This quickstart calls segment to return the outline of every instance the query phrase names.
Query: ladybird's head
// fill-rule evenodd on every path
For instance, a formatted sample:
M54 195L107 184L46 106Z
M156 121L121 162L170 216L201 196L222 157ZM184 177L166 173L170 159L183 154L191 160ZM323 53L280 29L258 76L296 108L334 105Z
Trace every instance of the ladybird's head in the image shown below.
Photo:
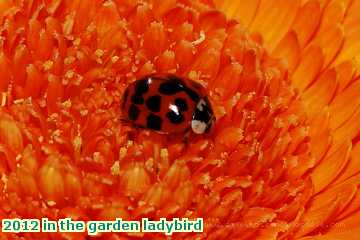
M215 119L211 105L207 98L206 97L200 99L197 104L192 117L191 126L192 131L197 134L201 134L209 132L213 123Z

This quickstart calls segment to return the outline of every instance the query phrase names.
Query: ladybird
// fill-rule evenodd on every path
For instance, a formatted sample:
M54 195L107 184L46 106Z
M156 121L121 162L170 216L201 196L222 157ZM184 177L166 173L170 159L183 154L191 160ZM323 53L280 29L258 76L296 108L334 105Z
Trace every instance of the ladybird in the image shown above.
M143 77L135 81L128 86L124 92L123 98L121 103L123 119L128 120L136 126L153 130L160 133L184 133L190 130L197 134L208 133L215 120L214 114L210 103L207 97L205 89L202 85L189 79L184 79L172 74L151 74Z

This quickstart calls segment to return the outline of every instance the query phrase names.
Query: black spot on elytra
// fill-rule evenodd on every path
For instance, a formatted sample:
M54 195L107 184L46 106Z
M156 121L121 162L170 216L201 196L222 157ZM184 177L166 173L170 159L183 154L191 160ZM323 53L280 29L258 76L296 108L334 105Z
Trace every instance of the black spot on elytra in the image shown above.
M120 106L124 109L126 103L128 99L129 91L128 87L123 94L122 105Z
M140 96L141 95L142 95L148 91L149 89L149 83L147 78L139 80L138 80L135 85L135 94Z
M181 98L176 98L174 102L174 103L178 108L180 111L184 111L188 110L188 106L186 100L187 99Z
M162 125L162 121L161 117L158 116L154 114L149 114L147 117L147 128L159 131L160 129L161 131Z
M187 95L195 102L197 102L201 99L200 98L199 94L195 91L189 88L185 88L184 90Z
M161 107L161 96L159 95L155 95L150 97L146 100L146 105L150 111L155 112L159 112Z
M173 95L183 90L184 89L183 85L180 82L176 81L167 81L165 82L160 84L159 89L158 89L161 94L168 95Z
M167 79L172 82L179 83L177 84L183 85L184 83L184 81L179 77L173 74L168 74L166 78Z
M132 103L140 105L144 103L144 97L143 99L142 95L139 95L135 93L135 94L132 95L131 100Z
M171 123L175 124L179 124L183 122L184 120L184 118L182 114L181 113L177 113L173 111L168 111L170 112L167 112L166 116L170 121Z
M136 105L132 104L131 104L128 111L128 115L130 120L135 121L138 119L140 112L140 111Z

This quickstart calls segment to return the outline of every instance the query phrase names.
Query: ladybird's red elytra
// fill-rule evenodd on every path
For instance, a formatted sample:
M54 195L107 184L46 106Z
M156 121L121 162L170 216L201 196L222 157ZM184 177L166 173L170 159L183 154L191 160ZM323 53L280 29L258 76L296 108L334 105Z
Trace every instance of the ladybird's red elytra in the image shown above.
M130 84L124 92L121 105L122 109L122 118L129 121L138 127L150 129L164 134L171 133L184 133L191 129L195 134L202 134L209 131L215 119L211 105L207 97L206 91L204 87L198 83L189 79L185 79L171 74L151 74L143 77Z

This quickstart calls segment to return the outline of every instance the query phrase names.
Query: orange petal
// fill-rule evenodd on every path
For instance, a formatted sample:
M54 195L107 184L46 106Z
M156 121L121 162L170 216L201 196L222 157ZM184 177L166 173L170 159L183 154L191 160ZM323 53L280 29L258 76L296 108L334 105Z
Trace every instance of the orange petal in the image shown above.
M8 90L7 89L11 79L11 75L10 70L9 72L10 66L9 61L3 52L0 49L0 92Z
M100 3L97 0L89 2L86 4L82 4L81 0L74 0L72 1L66 1L65 5L67 6L63 9L65 9L66 19L64 23L64 25L70 24L71 26L71 31L64 31L65 35L69 35L72 31L74 29L76 33L80 33L80 32L85 30L85 29L88 25L90 20L95 14L98 9L99 11L99 7L97 8L95 7L96 3Z
M24 88L25 97L39 97L42 92L41 92L45 87L45 83L46 83L42 72L41 72L32 64L31 64L26 67L26 70L27 76Z
M39 174L38 183L40 190L45 199L49 201L53 201L57 203L61 203L64 199L64 186L63 177L60 171L59 160L56 156L50 156L45 163L39 170Z
M2 0L4 1L0 1L0 22L2 22L2 18L8 9L9 10L13 5L12 0Z
M147 62L139 69L138 74L139 76L143 76L156 72L155 69L154 64L149 61Z
M322 52L324 56L324 66L326 66L333 61L335 57L339 52L339 51L343 44L344 38L344 31L342 26L340 25L336 25L334 26L330 26L326 29L321 32L319 32L317 36L314 40L313 43L321 47L322 48Z
M104 78L104 69L102 68L94 68L96 67L92 68L87 72L84 74L84 78L81 82L80 87L80 89L83 89L88 87L97 80Z
M190 171L186 165L184 161L176 161L169 169L164 177L163 181L169 188L174 189L178 187L181 182L184 182L189 179L190 175Z
M37 171L39 163L38 162L34 152L32 148L31 144L30 144L25 147L25 148L22 155L21 162L22 166L24 166L31 174L35 174Z
M21 190L21 186L20 186L18 177L16 175L14 171L13 173L9 175L7 183L7 190L14 194L19 195L23 194L22 193ZM10 204L14 204L12 203L10 202Z
M360 210L360 192L356 190L356 194L351 202L351 204L349 204L347 208L346 208L338 215L337 219L343 219L351 214L355 213L355 212ZM360 180L360 175L358 172L358 174L353 177L352 177L345 182L351 182L357 186Z
M70 199L71 201L75 201L81 196L82 192L81 178L75 169L68 169L67 173L64 174L64 178L63 179L64 183L64 187L65 191L64 193L66 197Z
M18 153L22 152L23 148L23 137L21 131L19 127L11 117L0 115L0 142L3 144L7 145L14 153Z
M48 78L48 84L46 93L47 99L47 104L48 110L50 113L55 112L58 108L58 104L61 102L63 94L63 87L61 81L58 77L54 75L50 75Z
M360 212L356 212L356 213L345 219L341 221L337 222L330 228L328 232L324 233L323 235L313 236L298 239L301 240L357 240L359 235L360 235L360 221L359 223L360 216Z
M150 186L150 179L148 174L143 166L139 164L131 164L124 172L121 176L120 183L120 184L125 195L132 197L137 197L147 191Z
M331 69L326 71L316 80L314 84L309 87L304 93L303 96L306 106L306 110L310 115L314 116L326 106L330 101L333 97L336 91L338 85L336 71L333 69Z
M289 31L279 43L272 53L272 56L277 57L283 60L286 60L286 63L288 67L290 74L292 73L298 64L299 63L301 51L297 35L294 31Z
M177 64L179 64L180 69L182 69L182 70L191 62L194 57L194 47L191 42L184 40L182 40L176 44L175 49L175 56Z
M288 172L286 175L289 180L293 180L298 179L304 176L306 172L307 172L311 169L312 169L315 163L315 159L307 154L305 153L303 154L298 154L297 156L284 158L284 164L290 165L287 170ZM293 164L294 166L291 165Z
M148 28L147 29L144 35L144 47L145 49L151 57L154 57L159 55L164 51L165 51L168 46L168 38L164 28L163 24L159 22L152 22Z
M121 10L126 9L133 9L138 3L138 2L131 0L114 0L114 1L117 5L118 6L122 6L123 8L124 9L120 8ZM102 3L102 0L101 1Z
M191 70L197 71L204 75L208 78L211 79L215 77L217 75L220 68L220 61L221 51L220 51L222 44L219 40L213 40L213 41L209 43L210 47L201 51L195 59L195 60L191 68Z
M260 229L260 230L256 237L257 240L277 240L279 236L280 233L285 232L288 230L289 226L286 222L274 222L270 224L270 225Z
M339 89L338 89L340 92L344 90L349 84L353 78L353 77L355 73L355 66L353 62L354 61L347 61L340 64L335 68L337 73L339 85Z
M227 192L223 197L221 203L209 212L209 216L211 216L211 218L226 219L230 220L231 222L231 218L235 220L239 219L239 215L240 213L243 209L243 205L244 205L242 197L243 193L241 189L230 190L230 192Z
M154 17L151 10L149 5L147 4L140 4L142 5L138 5L136 9L133 17L130 21L133 31L134 31L137 33L142 33L147 29L142 26L149 26L152 21L154 21Z
M28 24L29 24L28 28L27 29L27 36L26 40L27 44L26 45L31 49L29 50L35 51L37 50L39 39L39 35L41 28L41 24L38 20L34 19L30 19Z
M304 215L304 211L305 211L304 207L309 201L312 198L313 194L313 186L311 180L308 178L306 178L302 180L304 183L303 188L304 186L304 191L300 193L302 194L297 194L293 201L292 201L288 204L286 204L280 209L277 210L278 216L279 219L287 222L291 222L292 228L298 228L301 219L300 218Z
M260 2L260 0L244 0L240 2L241 1L225 0L214 0L216 8L221 10L225 13L228 18L233 18L237 20L247 27L252 22L256 12L257 12L258 6Z
M55 35L56 34L60 34L62 33L62 29L61 22L57 19L53 17L47 17L45 20L46 26L46 30Z
M72 13L67 15L64 21L63 26L63 32L64 36L71 39L71 37L73 33L75 15L72 11Z
M330 202L330 203L320 207L314 206L309 208L305 213L302 219L299 224L300 224L300 227L296 233L294 238L296 239L309 233L327 223L333 217L335 212L337 211L339 202L340 201L337 197L335 200Z
M349 162L345 169L342 173L340 177L335 181L337 182L341 182L354 175L359 172L360 172L360 143L358 142L352 149Z
M114 2L111 1L107 1L102 4L100 8L96 10L97 14L94 18L94 23L95 21L97 31L100 39L112 28L113 28L114 24L120 21L120 17L118 13L117 8ZM84 4L80 3L79 6L84 5L84 7L88 7L88 4ZM85 9L86 12L89 9ZM90 1L93 2L95 1Z
M212 81L209 87L211 89L220 94L223 99L227 99L231 97L235 94L239 87L240 83L242 70L242 66L238 63L234 62L224 67L218 75L218 77Z
M341 23L344 17L346 6L343 1L332 1L324 8L321 24L318 33L318 35L322 35L329 27L333 27L339 23Z
M299 64L292 77L293 85L301 91L305 90L308 85L312 82L320 71L323 65L324 57L321 48L313 45L308 48L305 51ZM314 59L318 59L315 62Z
M242 83L239 87L239 92L250 92L255 90L258 85L258 80L259 80L256 75L258 68L259 59L256 51L251 49L252 50L246 50L243 56L243 61L242 66L243 66L241 83Z
M354 197L357 192L357 185L352 182L348 181L328 188L323 192L322 192L314 197L310 208L324 208L337 200L339 201L338 210L337 208L337 213L341 213L345 207L346 208L351 203L352 205L352 201Z
M16 48L15 53L13 58L13 62L14 70L16 73L14 77L14 81L15 85L23 85L25 81L26 77L26 68L31 59L30 52L26 45L22 44L19 44ZM1 77L0 77L1 80L3 78ZM1 67L1 62L0 65Z
M335 130L335 131L333 134L334 138L333 136L335 142L342 142L346 139L352 139L356 137L359 134L360 130L360 120L359 122L360 114L360 108L358 108L353 115L352 115L350 119L345 122L342 126Z
M194 188L191 181L187 181L180 183L180 185L176 189L174 193L173 197L175 201L182 210L187 210L185 209L189 206L193 199L194 189Z
M314 185L314 192L317 193L324 189L327 186L340 174L342 170L346 165L349 159L350 154L352 145L351 146L351 142L348 141L336 146L334 144L329 151L327 155L315 168L311 175L312 180Z
M17 178L18 176L20 186L22 190L22 193L26 196L33 197L31 198L37 199L39 196L39 191L37 187L37 183L32 173L27 169L23 167L21 167L17 169Z
M243 226L255 227L261 225L259 224L265 223L269 221L272 221L276 216L276 214L273 209L267 208L255 207L253 207L247 210L243 217L243 223L242 221Z
M194 34L194 26L191 24L187 22L185 22L180 25L176 27L172 35L172 39L176 39L177 42L178 40L179 39L187 40L189 41L193 41Z
M225 56L235 60L241 63L243 62L244 48L243 40L244 41L249 41L248 37L245 33L245 31L240 25L236 25L236 26L228 30L227 34L229 34L224 43L223 52Z
M209 240L227 239L229 236L229 234L233 232L233 228L229 227L230 226L225 226L225 227L218 229L220 228L215 228L215 231L214 229L209 237L206 238ZM245 236L242 234L238 234L243 236ZM235 237L234 239L236 239Z
M148 192L145 194L142 200L151 206L159 207L164 204L169 200L172 193L168 188L168 187L163 184L159 183L161 184L156 184L150 188Z
M102 50L106 50L109 52L113 51L114 49L118 49L122 50L127 48L128 44L126 36L122 29L117 26L110 28L99 40L97 47Z
M358 57L359 56L360 46L360 30L358 26L359 26L360 20L358 17L358 13L360 10L360 5L357 0L351 5L345 18L344 26L345 34L345 40L344 45L341 52L337 58L335 63L338 64L344 61L351 60Z
M16 158L16 154L11 150L9 146L1 144L0 145L0 151L1 157L0 159L2 163L1 164L1 170L6 172L8 169L12 171L15 171L17 167Z
M225 28L227 23L225 15L218 11L211 11L203 13L202 13L199 18L199 22L201 29L205 31L209 31L213 29Z
M210 211L212 209L219 205L221 200L220 196L218 192L211 192L207 197L200 195L201 196L199 201L198 206L200 207L196 210L199 212L203 214ZM205 201L202 199L206 199Z
M167 12L171 9L172 9L177 6L177 1L175 0L170 0L166 1L160 0L151 0L150 3L151 3L153 8L153 12L155 13L155 17L156 15L157 19L159 19Z
M236 146L244 137L243 133L244 133L242 129L234 126L230 126L220 130L222 131L218 133L216 137L216 143L225 145L227 148L232 149L236 147Z
M334 130L338 128L345 122L350 119L350 118L358 108L360 104L360 98L358 98L358 95L360 91L360 81L356 81L347 88L341 93L337 96L334 99L330 105L330 128ZM351 102L351 104L347 103Z
M158 71L161 72L173 72L177 70L175 59L175 54L173 51L167 50L165 51L164 51L156 61Z
M266 45L270 51L277 45L280 40L288 31L297 13L300 6L300 0L289 1L285 0L271 0L267 1L261 1L258 11L254 20L251 25L250 30L251 32L255 32L262 33L262 35Z
M45 3L47 11L52 15L56 12L62 2L61 0L46 0Z
M104 209L98 214L97 219L102 219L102 221L107 221L105 220L111 221L109 220L113 221L117 218L128 219L130 219L128 211L122 206L119 204L121 206L116 206L117 204L113 202L113 205L109 207ZM74 219L73 217L72 219ZM74 239L73 237L72 239Z
M320 5L319 1L315 0L310 0L305 3L300 9L292 27L296 34L301 48L305 47L314 33L316 31L320 21L321 12Z
M345 25L348 22L353 20L354 19L359 17L360 6L360 2L356 0L354 1L350 1L351 3L347 11L345 18ZM350 0L346 0L347 3Z
M329 150L332 138L331 139L329 124L329 117L330 115L328 110L325 110L320 112L312 119L311 119L309 136L310 136L310 147L311 157L313 157L315 161L314 163L315 165L320 161L321 161L327 151Z
M41 29L39 33L35 33L39 35L39 39L37 43L37 48L34 52L34 58L39 59L43 61L49 60L52 54L52 51L54 48L55 39L54 38L52 34L54 34L47 31L45 29Z

